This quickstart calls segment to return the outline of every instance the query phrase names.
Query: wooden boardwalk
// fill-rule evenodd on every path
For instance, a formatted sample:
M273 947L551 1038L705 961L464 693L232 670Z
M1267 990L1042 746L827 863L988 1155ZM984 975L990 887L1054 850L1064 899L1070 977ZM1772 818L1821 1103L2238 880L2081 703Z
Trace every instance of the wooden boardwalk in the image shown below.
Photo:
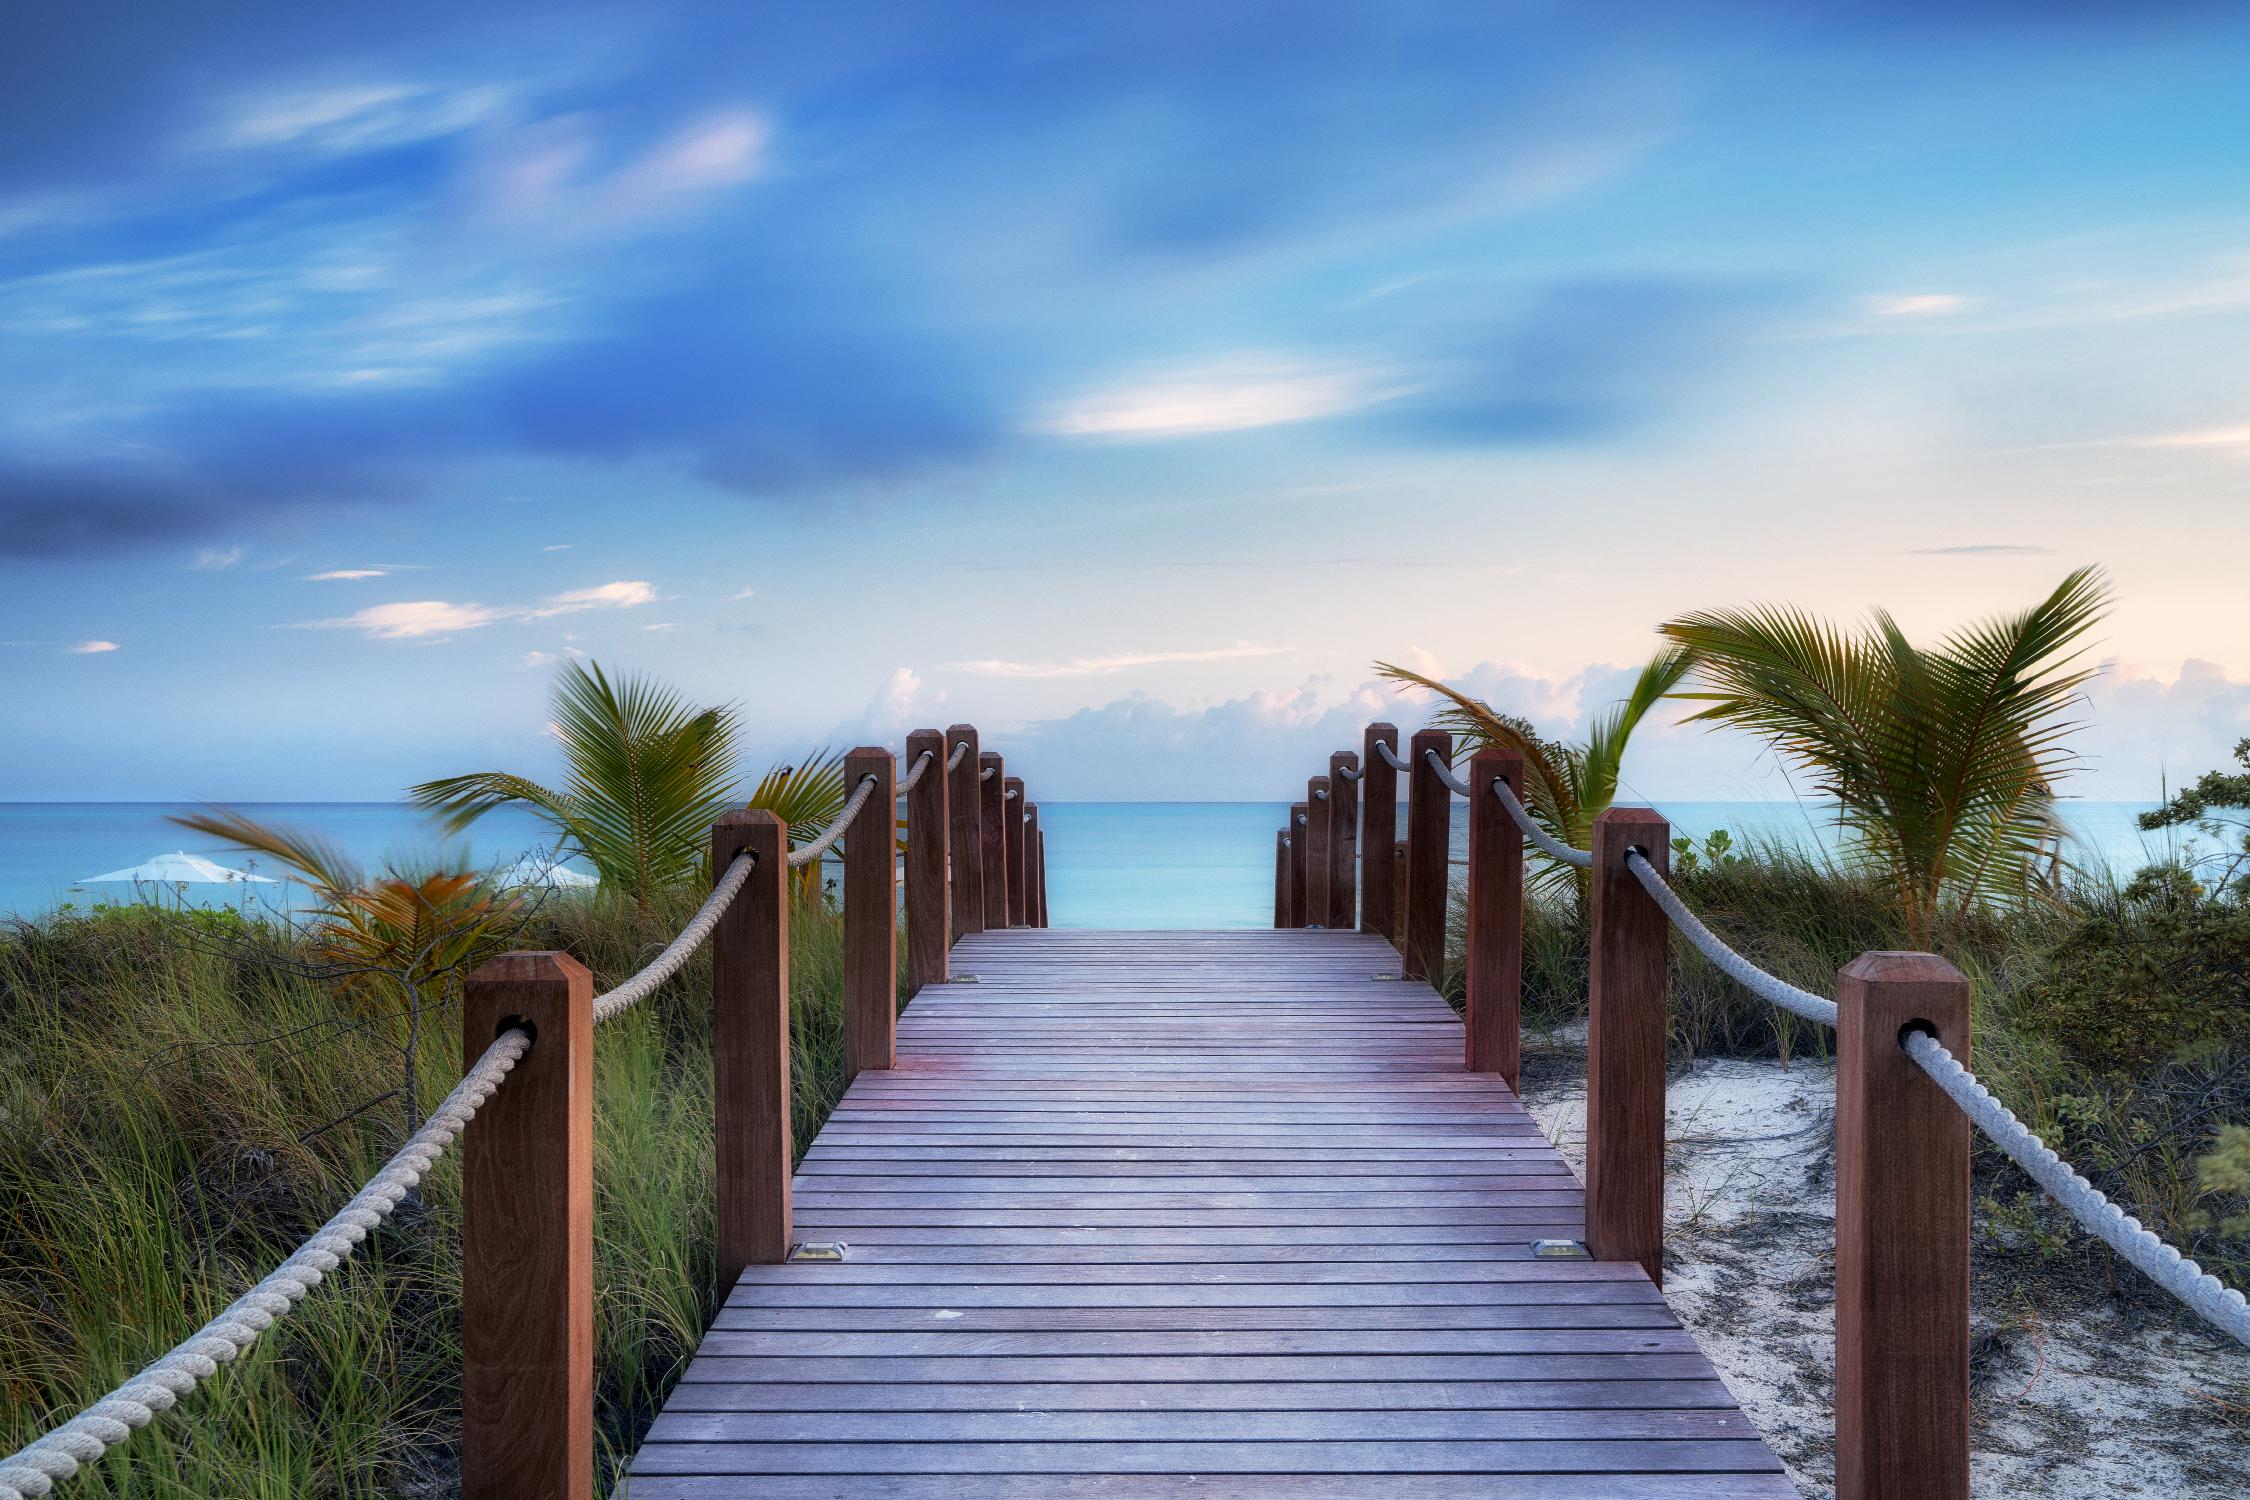
M797 1237L849 1243L844 1262L755 1266L745 1273L631 1468L631 1500L838 1496L1504 1496L1551 1500L1794 1496L1795 1489L1637 1265L1531 1258L1533 1239L1582 1237L1581 1187L1503 1082L1464 1071L1461 1024L1428 985L1398 980L1398 952L1377 936L1316 930L1147 933L1017 929L967 936L952 951L957 983L923 991L900 1019L898 1068L860 1075L806 1155L794 1184Z

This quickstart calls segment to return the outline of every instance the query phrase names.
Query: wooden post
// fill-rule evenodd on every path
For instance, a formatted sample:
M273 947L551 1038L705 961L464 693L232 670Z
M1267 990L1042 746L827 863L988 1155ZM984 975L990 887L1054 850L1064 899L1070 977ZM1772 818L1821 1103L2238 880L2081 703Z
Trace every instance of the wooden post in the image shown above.
M1026 926L1029 904L1027 882L1028 878L1023 813L1026 803L1024 781L1019 777L1006 777L1004 789L1015 794L1005 799L1003 821L1007 847L1008 885L1007 923L1011 926Z
M1402 978L1424 978L1434 985L1442 983L1445 971L1447 906L1449 895L1450 816L1452 793L1424 753L1432 750L1450 765L1452 736L1446 731L1428 728L1415 732L1410 746L1408 860Z
M1006 809L1004 764L1001 754L984 750L976 757L980 765L979 781L981 858L984 874L983 908L985 930L1005 928L1008 924L1008 889L1010 877L1003 817Z
M985 910L979 789L980 755L977 730L969 724L956 724L947 729L945 752L949 759L958 744L969 746L960 763L951 773L948 790L952 940L983 930Z
M1391 894L1389 930L1384 934L1394 947L1402 951L1405 939L1404 918L1407 900L1408 847L1403 840L1394 845L1390 884Z
M1357 770L1359 757L1351 752L1335 752L1330 758L1328 818L1330 876L1326 925L1332 929L1352 930L1357 916L1356 883L1359 821L1358 782L1342 773L1348 769Z
M1969 1493L1970 1122L1899 1045L1907 1030L1929 1031L1966 1065L1969 1058L1970 981L1944 959L1925 953L1871 952L1842 969L1838 989L1836 1120L1836 1500L1965 1500Z
M1289 819L1291 879L1290 928L1306 927L1309 909L1309 811L1307 803L1299 802L1291 805Z
M1397 828L1396 773L1376 748L1379 742L1395 750L1399 735L1394 725L1377 722L1365 730L1361 762L1363 769L1360 847L1360 930L1395 940L1396 907L1393 870Z
M1026 882L1025 925L1035 928L1042 926L1041 895L1043 884L1043 848L1039 834L1037 804L1024 803L1022 823L1026 863Z
M1523 840L1519 828L1491 788L1496 779L1521 794L1524 767L1520 755L1487 747L1474 754L1469 765L1469 854L1465 964L1466 1065L1471 1072L1499 1073L1512 1091L1520 1091L1520 1001L1524 876Z
M876 787L843 837L844 874L843 1030L846 1082L863 1070L894 1068L897 1003L897 916L894 821L896 767L890 752L882 747L860 747L849 752L843 764L846 796L867 776L875 779Z
M1586 1142L1586 1244L1595 1260L1638 1261L1652 1280L1661 1286L1669 922L1625 862L1626 850L1638 848L1660 874L1668 873L1669 829L1665 820L1647 808L1611 808L1597 817L1592 836L1590 1005Z
M1050 926L1048 900L1047 865L1044 842L1044 829L1037 834L1037 857L1038 879L1037 889L1038 911L1038 926L1043 929Z
M947 752L945 735L936 730L917 730L908 735L905 767L909 774L925 751L935 758L907 795L905 871L905 904L909 996L928 986L949 981L948 850L949 838L948 779L943 762Z
M1305 907L1305 925L1324 926L1328 923L1332 875L1330 829L1329 776L1310 777L1307 784L1306 867L1307 893Z
M593 1155L592 986L590 973L567 953L527 951L494 958L468 977L463 1008L464 1056L473 1061L512 1023L528 1024L534 1044L466 1129L463 1150L461 1483L463 1500L591 1500L594 1492Z
M1289 835L1287 829L1277 830L1273 925L1275 929L1287 929L1291 912Z
M783 1262L792 1241L791 1173L793 1160L789 949L790 902L787 825L768 810L746 810L726 813L713 828L713 871L723 871L738 852L750 851L758 861L744 888L719 919L712 936L714 1081L717 1188L716 1237L719 1286L730 1290L746 1265Z

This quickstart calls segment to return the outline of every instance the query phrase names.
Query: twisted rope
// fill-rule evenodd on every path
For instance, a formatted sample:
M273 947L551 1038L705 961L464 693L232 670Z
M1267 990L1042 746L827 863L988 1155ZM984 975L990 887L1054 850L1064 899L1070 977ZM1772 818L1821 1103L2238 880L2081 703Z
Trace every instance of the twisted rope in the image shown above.
M1294 826L1303 827L1309 826L1308 814L1296 814L1294 818Z
M611 990L594 998L593 1019L596 1026L639 1003L674 974L709 937L724 911L745 884L756 862L755 856L747 852L736 855L700 907L676 937L643 969Z
M999 770L998 766L984 766L980 772L979 781L988 781L992 779L998 774Z
M1004 794L1004 800L1020 798L1021 794L1021 788L1007 788Z
M1918 1031L1905 1036L1902 1045L1909 1056L1960 1107L1974 1125L2045 1189L2082 1227L2212 1325L2250 1346L2250 1304L2242 1292L2228 1287L2118 1207L2008 1110L1937 1038Z
M798 868L810 864L824 856L841 838L869 799L878 779L871 775L865 776L828 828L819 838L791 851L787 861L790 868ZM918 776L934 756L931 752L925 752L915 771Z
M1540 826L1504 779L1496 777L1492 784L1493 793L1503 804L1520 830L1543 854L1564 864L1583 869L1591 868L1592 858L1590 851L1578 850L1557 839Z
M1379 757L1394 770L1405 771L1409 769L1409 763L1400 758L1388 742L1379 739L1374 742L1374 747Z
M1750 962L1713 934L1638 850L1628 850L1624 862L1682 935L1721 971L1760 998L1811 1021L1834 1027L1839 1013L1834 1002L1785 982Z
M1314 791L1312 795L1312 801L1324 801L1329 799L1330 793L1325 787Z
M956 742L946 762L946 770L950 772L958 768L968 752L970 747L966 740Z
M1431 767L1440 780L1454 793L1466 797L1472 796L1471 786L1467 781L1455 775L1443 757L1435 749L1426 749L1424 753L1425 760Z
M37 1500L123 1442L243 1352L385 1222L533 1045L529 1033L513 1028L497 1037L428 1119L351 1200L278 1267L183 1342L76 1417L0 1461L0 1500Z
M1343 766L1337 768L1336 774L1348 781L1357 782L1363 778L1364 772L1361 768L1354 766Z
M895 784L894 795L903 796L915 786L935 758L935 751L924 750L917 757L910 771L900 776Z

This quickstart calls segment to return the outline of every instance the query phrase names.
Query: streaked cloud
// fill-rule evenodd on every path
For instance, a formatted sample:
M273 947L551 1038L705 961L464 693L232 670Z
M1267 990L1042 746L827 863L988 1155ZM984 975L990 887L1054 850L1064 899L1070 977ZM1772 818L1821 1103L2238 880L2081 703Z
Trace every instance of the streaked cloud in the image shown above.
M1924 319L1948 316L1966 311L1972 304L1970 299L1962 295L1947 293L1915 293L1878 296L1868 299L1868 310L1876 317L1890 319Z
M1271 657L1285 654L1292 648L1263 645L1245 641L1215 649L1127 653L1073 658L1048 662L1028 662L999 659L986 659L948 663L949 668L984 676L1025 679L1100 676L1147 666Z
M508 89L491 85L452 89L409 83L365 83L264 94L237 99L218 125L192 143L207 149L299 149L326 155L348 155L458 134L494 117L511 101Z
M1031 424L1034 431L1067 437L1145 439L1179 438L1299 423L1364 409L1406 394L1413 387L1390 373L1376 368L1284 361L1261 362L1241 360L1172 370L1143 380L1096 391L1068 402Z
M229 569L241 562L246 554L244 547L236 546L225 548L203 548L196 551L187 565L190 569L196 571L221 571Z
M389 576L391 569L379 567L333 569L307 576L308 581L354 581Z
M63 648L66 654L83 655L104 654L118 651L120 647L117 643L107 640L93 639L75 643Z
M535 605L499 606L434 600L410 601L372 606L346 616L302 623L298 628L356 630L370 638L392 640L427 638L480 628L505 621L537 620L592 610L629 608L653 602L659 597L652 585L644 581L621 581L555 595Z

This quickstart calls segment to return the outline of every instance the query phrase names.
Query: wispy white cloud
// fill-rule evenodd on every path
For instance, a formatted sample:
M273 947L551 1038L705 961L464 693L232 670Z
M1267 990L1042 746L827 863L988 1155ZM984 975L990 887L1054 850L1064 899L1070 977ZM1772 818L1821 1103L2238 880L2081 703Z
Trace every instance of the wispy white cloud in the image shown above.
M728 602L739 602L753 598L756 592L754 588L746 586L730 596Z
M354 581L389 576L391 569L379 567L333 569L307 576L308 581Z
M356 630L371 638L395 640L437 637L508 621L543 619L592 610L629 608L653 602L659 597L652 585L644 581L620 581L555 595L535 605L500 606L433 600L400 602L373 606L342 617L301 623L299 628Z
M1958 314L1972 306L1971 299L1958 294L1944 293L1915 293L1877 296L1868 299L1868 310L1876 317L1891 319L1928 319Z
M245 548L238 546L225 548L201 548L194 553L188 564L189 569L197 571L222 571L232 568L242 561L245 555Z
M263 150L285 148L329 155L346 155L459 134L498 115L511 100L508 89L487 85L456 89L388 81L276 92L236 99L218 124L190 143L206 150Z
M1108 675L1135 668L1157 665L1267 657L1285 654L1290 648L1264 645L1245 641L1219 648L1196 650L1126 653L1098 656L1085 656L1047 662L1029 662L1000 659L985 659L947 663L949 668L986 676L1026 679Z
M1030 424L1033 431L1077 438L1165 439L1186 437L1299 423L1356 411L1411 393L1413 386L1387 371L1371 367L1306 362L1237 360L1180 369L1097 391L1067 402Z
M106 640L95 639L74 643L63 648L66 654L87 655L111 653L120 650L118 643Z
M2174 450L2203 451L2234 455L2250 456L2250 425L2233 425L2162 433L2153 433L2039 445L2034 451L2057 451L2109 449Z
M549 544L541 548L541 551L551 553L572 550L576 544Z
M556 664L567 659L584 659L588 653L575 647L567 646L558 651L534 650L527 652L520 658L519 666L526 669L540 668Z

